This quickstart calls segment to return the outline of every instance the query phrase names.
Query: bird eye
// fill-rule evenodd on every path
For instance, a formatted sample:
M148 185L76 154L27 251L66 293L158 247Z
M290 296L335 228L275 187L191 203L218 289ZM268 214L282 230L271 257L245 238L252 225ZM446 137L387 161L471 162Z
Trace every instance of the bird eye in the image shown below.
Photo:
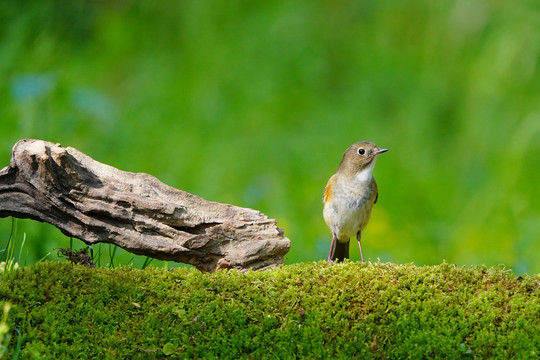
M365 153L365 149L361 148L358 149L358 154L360 155L364 155Z

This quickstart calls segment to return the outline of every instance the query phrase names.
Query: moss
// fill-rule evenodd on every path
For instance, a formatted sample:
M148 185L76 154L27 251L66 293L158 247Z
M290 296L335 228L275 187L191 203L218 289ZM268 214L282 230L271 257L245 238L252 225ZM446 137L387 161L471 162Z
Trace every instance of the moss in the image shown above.
M424 266L347 262L343 264L303 263L283 267L273 271L240 273L228 270L205 275L193 269L177 269L173 271L151 268L139 270L128 267L113 269L93 269L64 262L47 262L3 274L0 286L0 299L13 305L7 322L19 329L24 337L20 356L27 358L122 358L139 359L171 356L182 358L262 358L266 359L299 358L455 358L459 357L538 358L540 343L540 275L518 277L502 269L480 267L466 268L444 263L437 266Z

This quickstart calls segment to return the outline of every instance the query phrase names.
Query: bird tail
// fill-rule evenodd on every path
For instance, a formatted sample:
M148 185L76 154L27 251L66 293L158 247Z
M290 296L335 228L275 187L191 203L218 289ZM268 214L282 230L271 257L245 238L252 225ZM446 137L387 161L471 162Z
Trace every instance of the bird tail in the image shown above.
M343 262L344 259L348 259L349 257L349 241L345 242L340 242L336 240L338 239L333 239L329 255L328 254L327 262L331 262L335 261L339 262Z

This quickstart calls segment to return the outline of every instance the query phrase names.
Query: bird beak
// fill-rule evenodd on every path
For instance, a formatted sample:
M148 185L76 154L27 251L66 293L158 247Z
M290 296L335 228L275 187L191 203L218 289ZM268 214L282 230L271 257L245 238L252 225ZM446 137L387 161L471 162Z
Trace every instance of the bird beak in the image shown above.
M375 151L375 155L377 155L388 151L390 149L379 149L376 153Z

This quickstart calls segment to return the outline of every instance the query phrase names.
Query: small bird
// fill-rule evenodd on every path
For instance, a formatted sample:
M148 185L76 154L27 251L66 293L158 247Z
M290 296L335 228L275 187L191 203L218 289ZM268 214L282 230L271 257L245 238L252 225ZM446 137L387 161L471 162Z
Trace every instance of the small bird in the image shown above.
M342 261L349 256L349 242L351 237L356 236L360 248L361 260L364 261L360 238L363 230L369 221L372 209L378 198L378 188L372 173L378 155L387 151L370 142L362 141L353 144L345 151L337 172L330 178L325 188L323 198L324 203L323 214L324 219L332 234L332 241L327 262Z

